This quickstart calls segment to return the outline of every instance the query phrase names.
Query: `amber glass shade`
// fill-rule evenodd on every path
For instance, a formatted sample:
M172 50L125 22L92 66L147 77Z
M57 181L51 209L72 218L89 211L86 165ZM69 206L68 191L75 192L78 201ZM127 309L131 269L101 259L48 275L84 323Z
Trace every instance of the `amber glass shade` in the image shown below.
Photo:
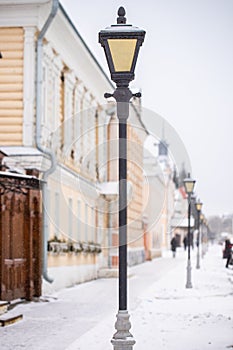
M189 176L188 178L184 179L184 184L186 193L188 194L192 194L193 192L194 186L196 181L191 179Z
M195 203L195 204L197 211L201 211L203 203L202 202L201 203L199 199L198 202Z
M131 70L132 65L135 53L136 46L137 40L135 39L108 39L108 43L113 63L115 72L130 72Z

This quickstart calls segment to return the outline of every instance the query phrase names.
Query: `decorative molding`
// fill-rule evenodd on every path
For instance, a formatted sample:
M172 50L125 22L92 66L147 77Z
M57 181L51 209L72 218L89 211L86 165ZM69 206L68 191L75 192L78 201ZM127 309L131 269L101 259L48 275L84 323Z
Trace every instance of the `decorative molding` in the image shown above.
M56 143L52 146L58 147L56 145L60 144L59 143L59 136L57 132L57 128L60 127L60 89L61 77L61 73L64 67L63 61L62 61L60 56L56 54L53 58L52 65L52 74L53 94L53 116L52 114L53 122L53 130L54 128L56 134L54 142Z
M2 0L1 2L0 21L0 25L3 27L14 27L18 26L23 27L30 26L34 26L36 27L38 23L38 12L37 7L34 6L36 5L26 5L12 6L12 2L8 6L6 5L2 5Z
M45 58L49 59L46 61L48 61L50 65L51 65L55 55L54 51L50 43L47 43L43 45L43 52L45 60L47 59Z
M24 104L23 133L23 144L26 146L32 146L34 141L34 130L33 126L34 122L34 112L35 90L34 84L36 56L35 55L35 27L25 27L24 30L24 79L23 88L24 86L23 99Z
M10 192L12 192L26 194L28 189L32 189L39 190L40 188L40 180L36 177L18 174L15 174L7 172L0 172L0 193L3 194Z
M55 54L54 58L53 56L53 62L52 60L54 71L58 72L59 76L59 80L60 78L60 74L59 74L62 70L64 66L64 64L62 60L60 55L59 54Z
M68 70L64 72L65 82L66 83L67 83L68 88L72 89L72 91L74 87L76 82L76 77L73 71L69 70Z

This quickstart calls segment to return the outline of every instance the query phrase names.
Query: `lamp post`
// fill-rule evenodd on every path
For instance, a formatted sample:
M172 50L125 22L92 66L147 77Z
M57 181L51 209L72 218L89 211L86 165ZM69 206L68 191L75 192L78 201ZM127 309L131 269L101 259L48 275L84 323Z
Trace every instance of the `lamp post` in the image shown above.
M200 203L200 198L195 204L197 212L197 227L198 231L197 240L197 259L196 268L199 269L200 269L200 216L203 203L201 201Z
M133 96L140 97L141 93L133 94L129 88L129 84L134 78L134 72L140 47L144 41L145 31L126 23L125 12L124 8L120 6L118 13L117 24L113 25L99 32L99 41L104 49L109 69L111 74L111 78L116 84L116 88L113 94L105 93L105 98L113 97L116 101L117 105L117 116L119 120L119 309L117 315L117 320L115 326L116 332L113 336L112 343L115 350L132 350L135 343L133 336L129 331L131 327L129 320L129 315L127 309L127 119L129 115L129 101Z
M202 247L201 254L202 258L204 258L206 246L206 240L203 228L205 218L203 214L204 213L201 213L200 218L200 223L201 237Z
M191 268L190 249L191 237L190 226L191 208L191 195L192 195L195 183L195 180L193 180L190 178L190 174L188 174L188 178L184 179L184 184L186 193L188 197L188 252L187 271L187 275L186 288L192 288L191 275Z

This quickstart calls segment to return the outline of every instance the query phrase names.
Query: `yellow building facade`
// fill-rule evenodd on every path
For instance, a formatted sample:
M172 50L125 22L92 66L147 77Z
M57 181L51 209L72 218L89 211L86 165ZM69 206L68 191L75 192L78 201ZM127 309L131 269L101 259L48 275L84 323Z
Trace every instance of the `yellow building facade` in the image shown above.
M23 58L24 48L24 30L20 27L12 28L7 27L3 28L0 28L0 34L1 52L4 52L4 58L0 62L0 131L1 129L0 138L0 145L22 145L23 111L23 104L24 100L23 91L23 80L24 62Z
M39 0L33 1L19 0L17 4L6 1L0 5L0 50L2 54L0 61L0 148L7 156L4 160L8 168L24 173L26 168L37 168L41 175L51 167L51 160L37 148L37 137L43 147L52 151L56 158L56 167L47 180L47 200L43 204L48 223L45 238L48 242L45 261L48 275L54 280L52 284L45 280L43 286L45 292L54 290L98 277L98 271L102 268L115 266L117 261L117 251L116 246L118 231L116 210L112 216L109 209L110 202L102 190L102 185L117 181L116 162L112 153L113 124L116 120L115 112L109 111L109 106L103 98L104 92L111 91L114 87L60 5L56 14L43 39L42 60L38 60L38 38L51 12L52 1ZM135 106L131 112L128 129L129 147L129 156L128 179L132 186L132 195L130 199L128 212L129 230L129 264L135 264L144 260L144 253L142 219L142 202L143 146L146 131L140 120L140 116ZM37 135L38 88L41 94L40 135ZM38 85L37 64L41 64L42 72L41 80ZM117 193L115 193L115 209L117 206Z

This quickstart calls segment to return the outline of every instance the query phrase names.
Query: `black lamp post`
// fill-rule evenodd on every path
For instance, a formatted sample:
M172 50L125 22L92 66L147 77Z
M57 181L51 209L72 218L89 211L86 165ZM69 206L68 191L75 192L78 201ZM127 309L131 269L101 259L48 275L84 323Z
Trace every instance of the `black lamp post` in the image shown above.
M197 261L196 268L199 269L200 269L200 215L203 203L198 200L195 204L197 212L197 227L198 231L197 240Z
M187 275L186 288L192 288L191 275L191 268L190 249L191 237L190 226L191 208L191 195L192 195L195 183L195 180L193 180L190 178L190 174L188 174L188 178L184 179L184 184L186 193L188 196L188 254L187 271Z
M129 115L129 101L133 96L140 97L140 93L133 95L129 88L129 84L134 78L134 72L140 47L144 41L145 31L126 23L125 12L124 8L120 6L118 13L117 24L111 26L99 32L99 41L104 49L109 69L111 74L111 78L116 84L116 88L113 94L105 93L105 98L112 97L116 100L117 106L117 116L119 120L119 309L115 326L117 332L113 335L112 343L115 350L131 350L135 342L129 330L131 326L127 309L127 119Z

